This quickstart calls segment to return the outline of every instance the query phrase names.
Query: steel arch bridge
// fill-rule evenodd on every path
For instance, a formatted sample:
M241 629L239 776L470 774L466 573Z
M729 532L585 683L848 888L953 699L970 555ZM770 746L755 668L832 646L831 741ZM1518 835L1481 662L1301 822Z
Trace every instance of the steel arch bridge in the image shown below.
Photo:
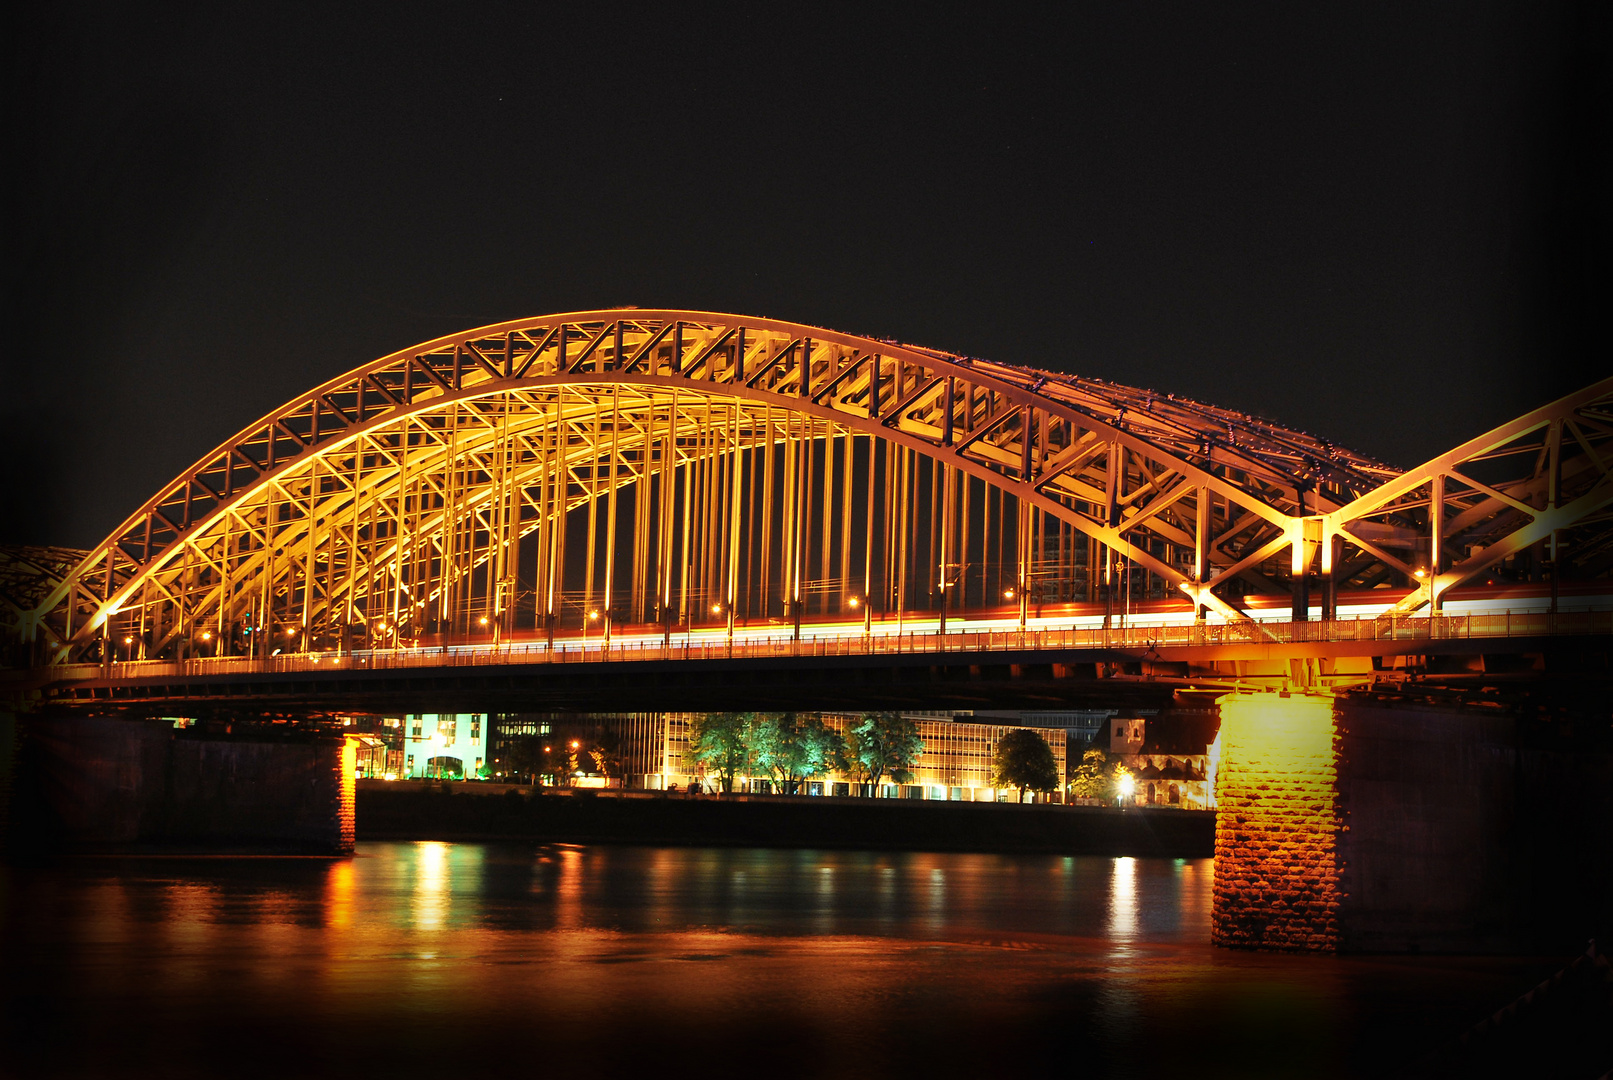
M1341 594L1371 592L1397 613L1438 607L1447 593L1485 573L1604 579L1613 560L1613 378L1520 419L1405 475L1321 439L1250 416L1161 393L772 320L691 311L616 309L524 319L454 334L386 356L317 387L244 429L168 484L94 549L8 613L37 661L236 655L385 646L424 641L766 624L913 618L1018 618L1049 604L1175 608L1209 620L1243 620L1268 597L1305 618L1316 590L1324 618L1336 615Z

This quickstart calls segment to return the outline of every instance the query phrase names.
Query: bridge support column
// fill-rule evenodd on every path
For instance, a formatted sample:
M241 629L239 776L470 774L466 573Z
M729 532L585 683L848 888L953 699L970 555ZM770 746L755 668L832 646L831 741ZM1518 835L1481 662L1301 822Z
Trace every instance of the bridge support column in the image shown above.
M196 737L175 731L171 723L111 718L29 716L23 719L12 802L10 841L15 849L45 852L83 850L178 850L208 853L252 852L350 855L354 845L354 747L342 738L314 737L287 739Z
M1341 821L1337 795L1337 734L1331 695L1231 694L1219 700L1221 721L1214 783L1218 805L1212 939L1218 945L1273 950L1334 951L1340 942L1339 841Z
M1378 952L1560 951L1613 933L1613 868L1598 856L1613 843L1613 757L1604 750L1556 748L1559 732L1532 729L1503 710L1378 700L1375 696L1265 693L1223 696L1214 778L1218 804L1212 938L1222 946L1275 950Z

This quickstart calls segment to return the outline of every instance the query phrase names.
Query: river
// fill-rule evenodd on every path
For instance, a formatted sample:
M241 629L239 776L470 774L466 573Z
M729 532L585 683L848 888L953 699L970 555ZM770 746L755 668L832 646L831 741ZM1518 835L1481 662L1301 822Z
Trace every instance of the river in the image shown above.
M288 1076L293 1075L751 1075L771 1077L1080 1075L1157 1077L1378 1076L1412 1065L1541 977L1543 962L1512 958L1347 958L1234 953L1209 946L1213 861L787 850L369 842L352 859L106 858L0 870L0 984L4 987L3 1065L18 1075Z

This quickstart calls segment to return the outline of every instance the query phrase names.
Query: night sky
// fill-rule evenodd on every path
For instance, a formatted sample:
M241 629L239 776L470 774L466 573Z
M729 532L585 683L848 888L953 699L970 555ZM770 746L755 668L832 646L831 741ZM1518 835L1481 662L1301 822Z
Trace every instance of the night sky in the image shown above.
M1045 10L813 7L791 17L766 4L703 13L587 4L296 6L14 5L3 29L8 97L5 369L0 374L0 541L91 546L166 481L234 431L320 381L417 340L512 317L617 305L704 308L776 317L1157 388L1264 414L1406 468L1609 371L1608 4L1339 4L1083 5L1050 22Z

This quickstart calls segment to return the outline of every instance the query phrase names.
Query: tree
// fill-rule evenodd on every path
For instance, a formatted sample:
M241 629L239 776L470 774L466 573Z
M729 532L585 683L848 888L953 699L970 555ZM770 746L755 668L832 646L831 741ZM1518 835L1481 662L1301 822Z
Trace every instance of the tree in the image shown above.
M548 782L555 786L569 787L573 775L578 769L578 750L580 746L580 740L566 738L559 734L553 734L543 740L543 763L539 772L548 778Z
M689 733L689 753L692 758L717 775L722 791L732 793L735 776L750 763L751 757L746 737L755 714L740 712L702 714L691 722Z
M896 712L865 713L861 720L851 726L848 753L850 770L856 775L866 776L869 784L877 786L886 774L898 783L905 783L913 777L908 767L924 752L924 741L919 737L916 723Z
M586 743L586 752L600 775L609 778L621 776L620 744L616 733L608 727L601 727Z
M1073 795L1082 798L1107 799L1111 793L1112 779L1104 750L1095 746L1086 750L1072 778L1071 789Z
M747 728L746 739L754 764L767 770L785 795L796 793L802 780L841 767L844 763L844 740L815 713L802 718L794 713L758 714Z
M1060 784L1056 760L1046 741L1036 731L1021 728L1008 731L998 742L993 761L994 784L1005 787L1018 787L1021 803L1026 790L1049 791L1056 789Z
M545 771L544 737L536 735L522 735L509 738L504 742L496 763L505 777L515 781L534 780Z

